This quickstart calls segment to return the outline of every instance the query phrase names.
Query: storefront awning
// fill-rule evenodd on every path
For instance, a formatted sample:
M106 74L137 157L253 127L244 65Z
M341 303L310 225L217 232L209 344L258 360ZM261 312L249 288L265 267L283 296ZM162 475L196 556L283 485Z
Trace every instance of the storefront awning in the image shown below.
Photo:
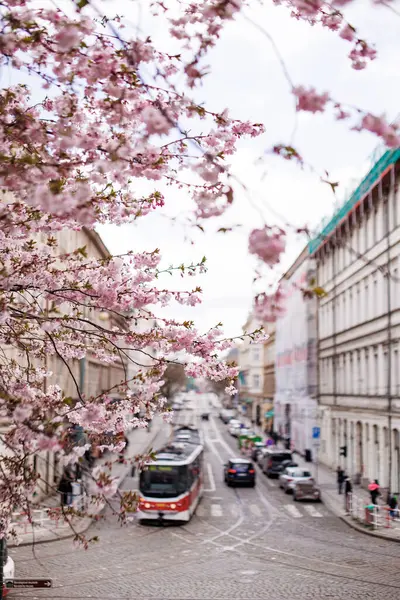
M265 418L272 418L274 415L274 410L272 409L268 411L265 414Z

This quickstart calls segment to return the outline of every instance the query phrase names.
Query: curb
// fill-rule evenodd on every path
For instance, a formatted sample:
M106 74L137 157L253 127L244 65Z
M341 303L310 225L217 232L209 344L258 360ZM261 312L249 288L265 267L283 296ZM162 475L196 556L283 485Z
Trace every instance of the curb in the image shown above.
M372 530L362 526L355 521L350 517L339 512L329 498L327 501L327 496L323 494L323 501L330 511L348 526L355 530L359 532L376 538L385 540L391 542L400 543L400 538L382 534L378 531Z
M11 542L7 544L8 548L16 548L29 546L34 545L57 542L72 538L77 534L83 534L88 530L95 520L95 516L94 518L87 518L89 522L84 524L83 524L81 528L76 528L76 532L71 531L61 536L48 539L45 539L25 541L19 543L15 543ZM146 452L151 448L154 441L161 430L161 425L153 435L146 446ZM129 470L128 468L127 472L122 475L119 481L118 486L118 489L128 476ZM103 505L99 510L96 516L101 514L107 505Z

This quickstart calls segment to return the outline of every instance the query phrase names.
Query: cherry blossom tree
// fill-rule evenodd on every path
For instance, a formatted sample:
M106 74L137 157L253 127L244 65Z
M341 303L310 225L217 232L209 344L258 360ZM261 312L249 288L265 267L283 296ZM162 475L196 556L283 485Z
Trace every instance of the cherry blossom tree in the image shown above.
M89 0L72 1L67 10L26 0L1 0L0 58L3 68L8 67L19 83L0 90L0 175L2 194L0 209L0 381L1 415L9 424L1 439L5 448L1 463L0 490L0 535L6 532L14 506L30 511L29 497L38 480L29 460L38 451L59 451L66 465L79 461L87 448L74 446L65 434L69 426L81 426L90 440L105 440L101 445L117 452L122 449L117 437L104 439L104 433L141 425L138 406L145 404L149 419L159 410L168 418L160 388L171 357L184 354L185 375L226 381L231 389L238 368L219 362L219 352L230 346L218 327L204 333L197 331L193 323L166 319L161 309L171 302L195 306L200 300L201 288L190 289L185 293L162 287L165 273L199 274L206 269L206 262L161 269L159 249L99 260L88 257L83 247L65 255L58 246L56 233L66 229L94 228L96 224L138 222L168 201L157 187L162 183L184 188L195 206L195 222L222 214L235 200L228 161L240 139L257 137L264 132L264 124L236 120L228 111L218 112L197 103L192 92L207 74L206 58L226 23L251 4L251 0L194 0L190 2L152 0L150 9L169 23L170 32L183 51L171 56L142 33L125 26L123 19L102 16ZM147 355L149 347L156 357L150 366L137 362L135 376L120 383L117 390L104 390L99 396L85 396L70 370L76 389L76 399L67 398L58 385L45 385L50 376L43 365L45 356L53 355L66 364L89 353L107 364L130 359L130 350ZM294 17L327 27L351 45L349 57L354 69L364 69L377 53L345 19L341 11L348 1L327 3L316 0L269 0L287 6ZM330 97L330 93L292 84L298 111L320 112L331 106L337 119L348 120L352 127L369 130L393 147L400 143L397 127L386 122L385 117L353 111ZM264 226L251 232L248 249L270 267L278 263L285 246L285 232ZM106 500L117 492L111 474L97 467L91 472L94 501ZM280 293L262 296L256 305L265 322L280 313ZM271 150L287 159L302 160L299 151L281 142ZM134 508L134 497L121 497L121 516ZM114 315L114 326L108 326L94 317L100 311ZM148 329L139 333L135 327L137 317L149 323ZM183 182L181 172L192 172L198 183ZM153 189L148 194L137 193L143 180ZM71 508L63 514L68 521L73 513ZM117 391L120 399L116 404L111 397Z

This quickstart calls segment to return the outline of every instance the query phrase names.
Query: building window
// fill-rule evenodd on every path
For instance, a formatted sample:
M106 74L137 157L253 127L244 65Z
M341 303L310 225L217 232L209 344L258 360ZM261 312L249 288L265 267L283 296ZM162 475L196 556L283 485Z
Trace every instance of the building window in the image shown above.
M368 250L369 248L369 241L370 235L369 237L370 225L370 212L366 212L365 215L365 229L364 227L365 233L365 250Z
M392 373L392 383L393 387L392 392L393 395L397 396L399 392L399 377L398 370L399 366L398 361L398 349L394 349L393 354L393 363L391 371Z
M370 375L372 380L371 390L374 394L378 393L378 382L379 366L378 351L378 347L374 345L373 352L373 368L371 371Z
M361 392L362 381L361 376L361 360L360 351L357 350L356 353L355 374L355 378L356 388L355 392L358 394L362 393Z
M372 213L373 227L373 245L377 243L378 237L378 212L376 208L374 208Z
M364 281L364 303L365 311L364 309L363 319L368 320L369 318L369 296L368 298L369 291L368 276Z
M348 323L349 327L353 326L354 322L353 321L353 293L351 288L350 287L349 294L349 305L348 309L349 317Z
M378 303L379 305L378 290L378 286L377 273L374 273L373 276L373 316L375 316L380 313Z
M354 381L355 377L354 368L353 354L351 351L349 354L349 374L348 389L348 393L353 395L354 391Z
M259 389L260 387L260 376L257 374L253 374L253 378L252 376L253 382L253 386L255 389Z
M256 362L258 362L260 358L260 349L257 347L253 349L253 360Z

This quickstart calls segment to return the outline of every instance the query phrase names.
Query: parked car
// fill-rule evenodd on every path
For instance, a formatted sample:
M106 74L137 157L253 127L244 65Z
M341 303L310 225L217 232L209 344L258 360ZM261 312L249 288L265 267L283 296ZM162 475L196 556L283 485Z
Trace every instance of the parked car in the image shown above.
M226 424L230 422L229 421L235 417L235 411L231 409L222 409L219 414L220 419Z
M171 408L172 408L173 411L180 411L182 407L181 404L178 403L174 403Z
M297 467L289 467L279 476L279 487L285 491L285 493L292 493L297 482L301 481L314 482L311 472Z
M321 502L321 494L320 489L314 481L300 481L302 480L296 482L293 491L293 497L295 501L306 500Z
M262 456L258 459L263 472L269 477L279 477L282 471L280 466L284 461L288 460L292 460L292 452L285 450L280 450L267 448L263 451Z
M235 419L231 419L228 425L228 430L231 435L235 437L236 437L237 432L241 429L241 422Z
M284 470L285 471L286 468L293 467L299 467L298 463L288 459L289 460L284 460L279 466L280 471L282 474Z
M254 466L250 460L241 458L231 458L224 466L224 477L225 483L229 486L241 484L247 484L254 488L256 481L256 475Z
M253 448L252 447L251 457L254 462L256 462L258 461L258 457L259 455L265 447L264 442L255 442Z

